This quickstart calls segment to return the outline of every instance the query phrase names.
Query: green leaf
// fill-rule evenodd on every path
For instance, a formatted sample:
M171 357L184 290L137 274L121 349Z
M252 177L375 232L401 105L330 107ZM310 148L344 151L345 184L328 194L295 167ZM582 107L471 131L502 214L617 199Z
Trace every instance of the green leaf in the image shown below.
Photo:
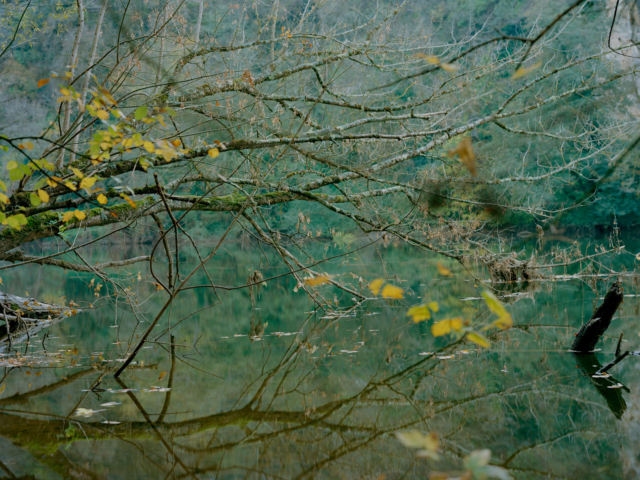
M31 168L28 165L22 164L19 165L20 170L25 174L23 175L30 175L32 172Z
M21 180L24 176L23 172L18 168L16 168L11 170L10 169L9 174L10 180L15 181Z
M137 108L134 113L134 118L137 120L141 120L147 116L148 112L148 106L144 105Z
M15 161L12 160L7 163L7 169L9 170L13 170L17 168L18 168L18 163Z
M0 145L0 149L1 149L6 152L9 150L9 147L4 145Z
M5 192L7 192L7 188L6 184L2 181L0 179L0 189Z
M42 188L47 183L47 179L46 177L42 177L34 186L34 190L35 188L36 190ZM0 187L1 189L1 185Z
M35 193L31 193L30 195L30 199L31 205L35 207L39 206L42 202L42 201Z

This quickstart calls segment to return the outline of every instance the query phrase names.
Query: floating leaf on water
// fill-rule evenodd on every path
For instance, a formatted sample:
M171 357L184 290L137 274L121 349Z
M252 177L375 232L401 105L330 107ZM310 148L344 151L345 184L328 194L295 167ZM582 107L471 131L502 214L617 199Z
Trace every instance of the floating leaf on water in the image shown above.
M167 392L171 390L171 388L160 387L154 386L149 389L141 391L149 393L158 392Z
M381 294L383 298L398 299L402 299L404 295L404 291L400 288L392 285L386 285L382 290Z
M95 410L83 408L78 408L75 413L76 416L80 416L87 417L91 416L96 413L103 411L105 411L104 409L100 410Z
M368 287L372 292L374 295L378 295L383 284L384 284L384 280L379 278L372 281L368 286Z

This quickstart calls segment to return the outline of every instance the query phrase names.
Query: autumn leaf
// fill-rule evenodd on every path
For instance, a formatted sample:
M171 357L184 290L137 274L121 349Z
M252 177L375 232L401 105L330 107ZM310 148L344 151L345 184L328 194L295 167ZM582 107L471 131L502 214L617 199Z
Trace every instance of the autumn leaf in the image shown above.
M45 203L49 202L50 198L47 192L43 190L39 189L37 190L37 194L41 201Z
M417 57L425 60L429 63L434 65L438 65L441 61L436 56L424 54L425 53L419 53L415 55Z
M458 156L460 161L469 171L474 177L477 173L477 170L475 162L475 155L472 146L471 138L468 137L463 138L455 149L449 151L448 156L452 157L456 155Z
M406 315L412 317L412 319L415 323L419 323L421 321L425 321L431 319L431 311L428 306L423 304L424 305L419 305L412 307L408 310Z
M463 324L463 320L459 317L454 318L442 320L442 321L434 323L431 328L432 335L435 337L443 336L448 334L452 331L461 331Z
M33 149L34 148L34 144L30 141L27 141L25 142L17 145L21 149L25 149L29 151Z
M98 177L86 177L81 180L80 184L80 188L83 189L88 189L92 187L98 179Z
M402 299L404 295L404 291L400 288L392 285L386 285L382 290L381 294L383 298L400 299Z
M439 310L439 306L437 302L433 301L431 303L430 301L427 305L432 312L437 313Z
M499 317L499 318L490 325L490 327L495 327L500 329L505 330L509 328L513 325L513 321L511 316L506 310L502 304L498 299L492 292L486 290L482 292L482 294L489 309Z
M470 331L472 332L467 332L466 337L467 339L476 344L484 348L488 348L490 347L490 343L487 338L482 335L478 333L474 332Z
M537 69L541 67L542 65L542 61L540 61L528 67L522 67L518 69L517 69L512 77L513 80L520 78Z
M396 432L396 438L406 447L416 449L421 449L416 453L420 457L426 457L435 460L439 460L439 455L436 453L439 448L439 442L437 434L434 432L429 433L431 434L426 435L416 430L410 430L412 431Z
M438 262L436 266L438 273L443 276L448 277L453 277L453 273L440 262Z
M73 167L70 167L70 168L76 177L80 178L80 179L84 178L84 174L78 169Z
M143 146L149 153L154 153L155 151L155 147L152 142L148 141L144 141Z
M67 222L74 218L74 212L72 211L68 211L63 214L62 221L66 223Z
M109 117L109 112L105 110L101 109L96 112L96 116L100 119L103 120L107 120Z
M384 284L384 280L382 279L374 279L368 286L368 287L372 292L374 295L378 295L383 284Z
M164 371L162 372L161 372L159 377L158 380L159 381L163 379L166 375L166 373L168 372Z
M211 158L215 158L220 155L218 154L220 153L218 148L212 148L208 150L208 154Z
M120 194L120 195L123 199L127 201L132 208L137 208L137 207L136 203L132 200L128 196L124 194Z
M51 78L46 78L44 79L40 79L37 83L37 88L39 89L43 87L49 83L50 79Z
M313 287L321 285L326 283L330 281L330 277L326 275L323 275L319 276L305 279L305 283L308 285Z
M73 212L75 217L79 220L83 220L86 218L86 214L82 211L78 210L76 210Z
M176 139L169 142L176 148L180 147L182 144L182 142L178 139Z
M98 202L102 205L103 205L107 204L108 200L106 196L103 194L99 194L97 198Z

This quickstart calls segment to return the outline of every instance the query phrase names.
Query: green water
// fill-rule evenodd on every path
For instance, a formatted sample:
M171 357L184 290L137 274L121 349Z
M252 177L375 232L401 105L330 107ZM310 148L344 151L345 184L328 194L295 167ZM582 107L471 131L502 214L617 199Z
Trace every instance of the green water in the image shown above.
M493 464L505 467L514 478L636 478L640 469L638 450L640 407L640 359L630 356L612 370L613 378L595 379L585 374L612 360L618 334L625 332L624 349L640 350L638 290L630 279L624 282L626 298L596 355L577 359L567 350L578 327L589 317L611 280L589 278L534 284L504 300L515 321L514 329L490 334L492 345L488 350L452 337L433 338L429 322L415 324L405 315L408 307L428 300L440 303L436 320L460 315L482 326L492 319L480 296L483 286L461 268L449 263L454 278L438 276L435 256L391 246L365 249L323 264L321 268L360 289L357 276L365 282L383 276L407 292L403 300L373 299L354 309L352 296L326 284L318 289L342 316L318 310L288 275L278 278L256 292L255 308L248 289L225 290L195 289L183 293L163 319L132 367L116 382L112 370L126 354L128 345L147 328L167 294L156 290L144 264L127 267L117 281L137 295L137 320L126 305L90 288L91 275L36 267L1 272L6 291L47 301L73 300L83 311L17 348L25 367L3 366L0 399L0 475L9 478L264 478L393 479L428 478L433 471L460 473L463 458L473 450L490 448ZM287 272L278 262L237 245L211 261L208 271L215 285L242 286L256 268L267 278ZM397 440L394 432L413 429L440 435L441 461L422 460ZM91 254L92 263L120 257L123 247L117 245ZM79 408L99 411L85 417L76 415ZM632 254L613 262L631 265ZM174 337L175 354L171 356L170 333ZM202 274L195 283L207 283Z

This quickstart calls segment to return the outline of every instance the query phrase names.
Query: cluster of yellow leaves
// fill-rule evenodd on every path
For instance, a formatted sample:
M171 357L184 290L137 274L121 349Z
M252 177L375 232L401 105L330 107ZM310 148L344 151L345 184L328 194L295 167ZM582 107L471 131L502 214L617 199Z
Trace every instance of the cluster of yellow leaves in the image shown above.
M66 223L73 219L74 217L78 219L79 220L83 220L86 218L86 214L82 211L76 209L76 210L72 211L68 211L63 214L62 221Z
M402 299L404 296L404 292L401 288L388 284L385 285L385 280L380 278L374 280L370 283L368 287L374 295L380 294L383 298L392 299Z
M431 319L432 313L437 313L439 310L439 306L437 302L433 301L426 304L418 305L411 307L408 311L406 315L411 316L414 322L417 323Z
M289 29L288 28L285 32L285 28L284 26L280 28L282 32L281 37L292 38L292 34L291 34Z
M458 68L451 64L445 62L441 62L437 56L429 55L423 53L419 53L415 55L415 56L424 60L433 65L436 65L440 68L450 73L454 72Z

